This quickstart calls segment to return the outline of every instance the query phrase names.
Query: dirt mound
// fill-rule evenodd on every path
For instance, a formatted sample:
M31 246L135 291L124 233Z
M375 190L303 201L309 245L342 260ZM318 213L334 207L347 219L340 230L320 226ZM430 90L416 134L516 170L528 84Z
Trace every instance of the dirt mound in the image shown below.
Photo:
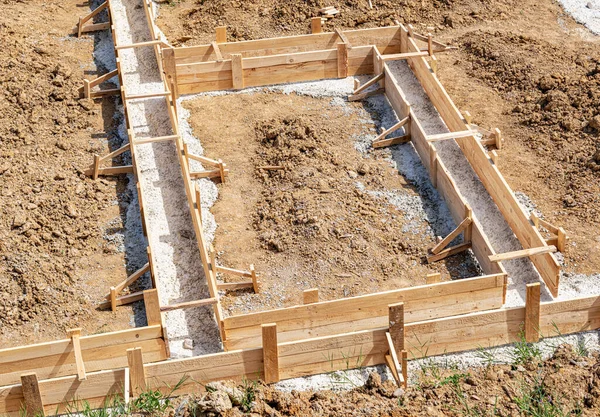
M494 32L476 31L464 36L458 41L464 50L461 54L469 63L468 69L469 75L480 79L500 93L512 106L512 113L525 130L523 135L526 146L535 151L538 157L550 161L543 177L548 186L561 192L564 207L583 219L598 222L598 202L600 163L600 54L592 49L575 54L566 48L559 49L543 41L524 36Z

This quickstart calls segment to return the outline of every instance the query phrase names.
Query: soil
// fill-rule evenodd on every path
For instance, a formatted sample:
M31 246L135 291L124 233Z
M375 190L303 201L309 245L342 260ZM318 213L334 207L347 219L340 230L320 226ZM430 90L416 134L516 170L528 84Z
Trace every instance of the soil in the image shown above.
M372 373L365 385L346 392L327 391L283 392L273 387L249 382L239 385L232 382L206 384L207 393L181 399L176 407L179 415L221 416L234 417L245 415L256 416L388 416L393 417L428 416L597 416L600 411L600 363L597 353L591 356L574 351L570 345L563 345L558 347L553 356L544 362L533 360L521 364L505 365L494 365L467 371L452 368L439 368L426 365L418 372L418 382L405 389L398 388L393 381L387 380L383 382L378 373ZM332 388L343 379L343 372L331 374Z
M123 227L119 202L125 183L112 179L93 181L81 174L89 166L95 153L102 155L108 152L108 141L115 128L112 124L115 109L112 100L95 102L79 98L78 90L84 77L91 78L102 71L91 65L94 40L90 37L77 38L72 36L77 16L89 13L88 6L75 1L4 1L0 18L0 36L3 41L0 50L0 283L0 348L63 338L68 328L81 327L84 335L130 327L131 309L123 306L117 313L97 311L95 306L107 292L108 288L126 278L124 255L117 235Z
M498 1L456 0L425 2L399 2L373 1L373 10L365 0L339 3L309 2L295 0L283 3L273 1L247 2L182 0L169 2L161 8L160 26L172 43L190 45L214 41L214 27L228 25L228 41L310 33L310 17L318 16L318 8L334 5L341 13L325 24L324 30L365 28L389 24L396 18L403 23L410 23L421 33L432 32L437 38L459 48L438 56L440 67L438 75L459 107L470 111L476 123L485 128L500 127L507 144L500 153L500 168L511 187L528 195L547 220L566 229L570 239L564 265L564 272L589 274L597 272L600 264L600 180L600 103L599 98L600 67L599 38L575 22L557 3L550 1Z
M252 300L225 297L222 304L231 313L302 303L302 289L319 288L321 299L335 299L379 291L424 284L427 273L440 272L444 281L464 273L465 255L450 258L446 261L428 265L425 258L428 248L435 245L435 235L425 232L428 225L425 219L407 220L404 213L391 204L384 194L393 191L418 196L416 190L391 166L386 151L377 151L367 156L355 149L352 138L368 133L374 124L361 122L359 115L345 108L331 104L331 98L317 98L276 93L259 93L251 95L230 95L198 98L184 103L191 113L190 121L196 137L201 137L206 156L225 161L231 171L227 181L219 186L220 197L211 210L218 224L214 245L218 252L218 262L224 266L247 270L249 264L255 264L261 283L260 294L243 293ZM466 276L477 276L477 271L471 267ZM354 110L362 110L362 104L353 104ZM282 168L274 170L259 169L268 166Z

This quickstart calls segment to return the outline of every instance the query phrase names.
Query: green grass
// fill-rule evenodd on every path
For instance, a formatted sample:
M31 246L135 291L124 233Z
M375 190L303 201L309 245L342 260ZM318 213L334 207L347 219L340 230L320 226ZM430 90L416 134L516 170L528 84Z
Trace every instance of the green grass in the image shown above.
M542 355L541 351L537 345L532 343L527 342L525 338L525 333L523 329L521 329L518 335L520 339L514 345L511 353L511 357L513 364L518 365L524 365L529 363L535 360L541 360Z
M519 394L513 399L516 405L523 416L540 417L556 417L579 416L583 414L579 405L572 406L568 406L563 403L563 399L556 396L545 384L542 377L538 374L533 381L529 382L523 381Z

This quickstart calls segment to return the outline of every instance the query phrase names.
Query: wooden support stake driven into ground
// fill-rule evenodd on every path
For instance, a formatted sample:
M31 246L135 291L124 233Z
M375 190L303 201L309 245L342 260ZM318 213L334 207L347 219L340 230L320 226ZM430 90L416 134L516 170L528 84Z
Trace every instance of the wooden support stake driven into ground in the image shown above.
M67 332L73 346L73 350L75 358L76 363L77 373L79 381L87 380L86 373L82 353L80 340L81 334L81 328L74 328L76 329L71 329Z
M320 17L314 17L312 18L311 19L311 33L314 34L322 33L322 18Z
M133 397L136 398L141 394L147 390L146 376L143 359L142 350L139 346L135 348L127 349L127 357L130 376L130 391Z
M386 340L388 345L389 355L385 356L386 361L398 386L404 386L405 382L403 378L403 374L402 366L399 361L397 351L389 332L386 332Z
M314 288L312 289L304 290L303 293L303 304L309 304L318 303L319 301L319 292L318 288Z
M211 46L212 46L215 57L216 62L221 62L224 60L220 49L217 42L216 41L212 41L214 42L211 42Z
M346 78L348 75L348 51L349 47L347 42L337 43L337 52L338 74L338 78Z
M444 248L464 231L469 227L471 227L472 222L471 218L467 217L449 234L433 248L432 248L431 252L435 255L439 254Z
M556 235L546 239L546 243L549 245L553 245L557 247L558 251L565 253L566 249L566 245L568 237L565 230L561 227L558 227L536 216L535 213L531 213L530 218L536 229L540 229L540 227L544 227L546 229L551 233Z
M427 274L426 279L426 284L428 285L435 284L441 282L441 274L439 273L430 273L432 274Z
M129 44L115 46L115 50L130 49L152 46L158 45L164 43L160 40L149 40L151 41L147 41Z
M453 132L443 133L439 134L429 135L427 137L427 141L429 142L433 142L460 138L473 136L473 132L470 130L465 130L467 131Z
M557 247L551 245L549 246L545 246L533 248L526 249L494 255L490 255L489 258L490 262L496 262L509 260L540 255L548 253L552 253L557 251Z
M404 302L388 305L389 317L389 332L397 352L399 352L405 348L404 325Z
M235 89L244 89L243 64L243 59L241 54L232 54L231 57L232 79L233 87Z
M23 411L26 417L44 417L44 408L36 372L21 374L21 388L23 393L24 401Z
M382 94L385 92L384 88L378 88L378 89L370 91L364 92L355 95L351 95L347 97L349 102L358 101L375 95Z
M165 312L177 310L179 309L194 308L205 306L213 305L218 302L216 298L213 297L211 298L191 301L174 304L170 304L166 306L161 306L160 309L161 312Z
M277 382L280 380L279 371L279 361L277 335L277 328L275 323L265 324L261 325L262 331L263 359L263 364L264 380L266 384Z
M380 148L408 142L410 141L410 116L408 116L403 119L388 129L384 130L372 143L373 148ZM403 127L404 127L406 134L402 136L386 139L385 140L386 136Z
M358 87L355 87L355 90L353 91L353 95L355 95L363 91L368 88L372 85L381 80L385 77L385 73L382 72L373 78L362 85ZM356 80L355 78L355 82L358 82L357 78Z
M162 57L163 69L167 82L170 87L170 89L174 96L174 99L178 99L179 95L177 84L177 72L175 54L174 48L168 47L170 48L162 48L161 53Z
M219 43L226 43L227 41L227 27L225 26L219 26L221 27L216 27L216 42Z
M339 28L335 28L334 30L337 35L340 39L341 43L345 44L347 48L347 49L351 49L352 47L346 36Z
M540 312L541 308L540 303L540 282L527 284L526 289L525 320L525 338L527 342L538 342L540 337Z
M439 253L435 255L431 255L427 257L428 263L436 262L445 258L462 252L471 248L471 242L464 242L466 243L459 244L443 250Z
M158 325L162 325L161 313L160 306L160 302L158 296L158 292L155 288L150 290L144 290L143 295L148 326Z
M382 55L381 58L384 62L402 60L406 60L411 58L415 58L428 56L428 52L411 52L407 53L402 53L392 54Z
M84 26L85 23L96 16L102 11L107 8L109 2L105 1L95 9L87 15L79 18L78 25L78 32L77 34L79 38L82 33L103 29L107 29L111 26L109 23L100 23L88 25Z
M437 152L435 148L432 144L430 144L429 149L429 156L430 168L429 173L431 182L434 187L437 188L437 177L438 159Z

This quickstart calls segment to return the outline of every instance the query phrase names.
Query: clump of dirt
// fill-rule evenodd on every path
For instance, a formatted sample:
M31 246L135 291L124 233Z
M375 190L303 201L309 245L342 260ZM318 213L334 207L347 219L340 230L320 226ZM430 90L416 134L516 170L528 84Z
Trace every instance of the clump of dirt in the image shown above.
M207 392L192 399L180 399L179 411L184 411L184 415L220 415L230 417L246 415L267 416L388 416L392 417L425 416L576 416L596 416L600 411L600 371L598 354L586 356L576 353L570 345L561 345L552 357L544 362L531 362L524 365L492 365L488 367L468 370L435 368L435 378L419 371L419 381L405 389L399 388L390 380L383 381L377 372L370 375L365 385L349 391L300 391L283 392L259 382L254 383L247 381L241 386L230 381L206 384ZM340 377L337 373L331 375L333 387Z
M574 52L567 48L557 48L547 42L529 37L497 32L475 31L462 37L459 42L464 51L461 55L467 58L469 74L482 80L499 92L511 103L513 115L525 130L523 143L536 153L541 161L551 161L540 175L549 188L561 193L563 205L569 212L587 221L599 222L600 162L600 142L598 138L600 130L600 54L591 47Z
M307 33L310 29L310 18L320 16L319 9L328 6L335 6L340 13L322 25L324 30L332 32L334 28L353 29L368 28L394 25L396 20L405 23L421 23L441 28L468 25L492 18L506 19L506 12L515 2L511 0L490 2L486 1L458 1L454 0L418 1L408 1L374 0L372 9L366 0L352 0L344 2L325 2L318 0L294 0L285 2L270 0L255 2L218 0L214 1L192 0L185 0L172 7L166 6L162 8L158 22L171 41L177 44L185 43L189 44L208 43L214 39L215 26L228 26L228 41L237 41Z

